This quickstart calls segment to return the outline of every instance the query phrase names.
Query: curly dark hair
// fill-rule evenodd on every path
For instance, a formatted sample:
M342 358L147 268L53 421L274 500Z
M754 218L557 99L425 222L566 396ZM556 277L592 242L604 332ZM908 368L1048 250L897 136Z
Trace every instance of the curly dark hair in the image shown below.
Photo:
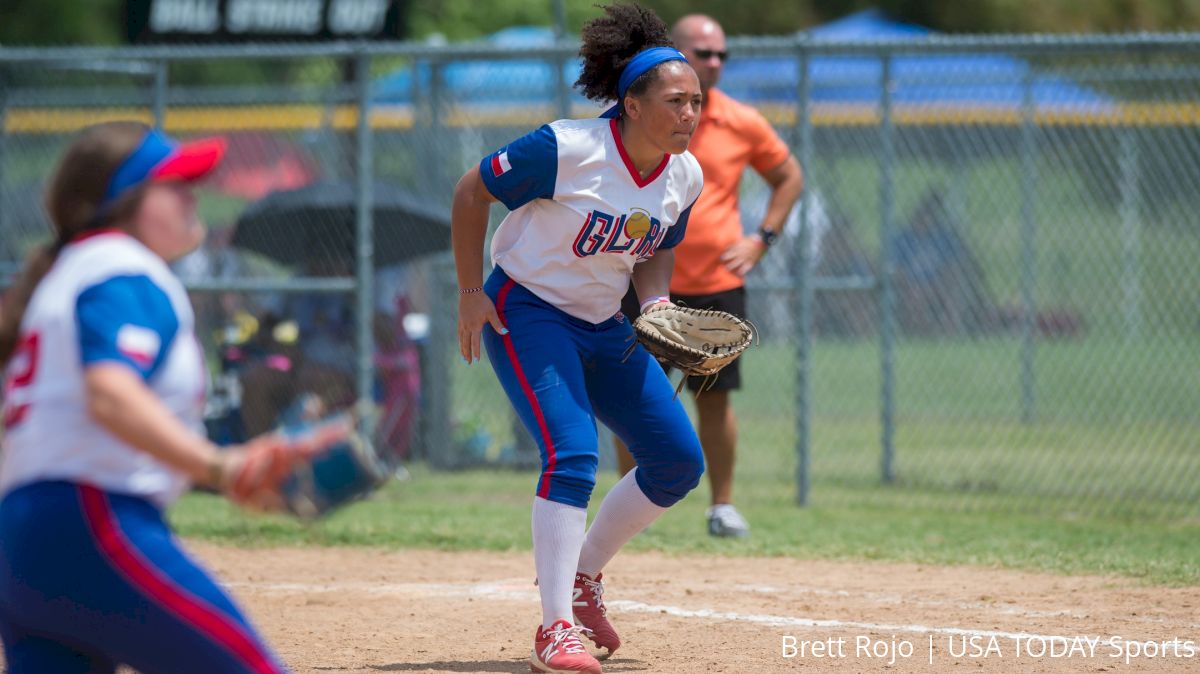
M619 79L623 70L635 55L648 48L673 45L666 25L654 12L636 4L613 4L603 7L605 15L589 21L583 28L580 55L583 59L582 73L575 84L588 99L596 101L617 100ZM658 66L639 77L626 92L637 95L645 92L657 76Z

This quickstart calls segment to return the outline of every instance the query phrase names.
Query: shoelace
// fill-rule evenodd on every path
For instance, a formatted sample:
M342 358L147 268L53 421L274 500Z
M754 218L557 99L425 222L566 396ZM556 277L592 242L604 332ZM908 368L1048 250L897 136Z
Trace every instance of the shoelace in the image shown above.
M547 630L543 634L552 637L550 642L540 654L543 662L548 660L555 651L561 646L563 653L574 654L586 653L586 651L580 639L580 634L586 629L578 626Z
M583 581L584 585L592 592L596 607L600 611L602 615L607 616L606 608L603 599L603 586L602 582L591 580L584 578Z

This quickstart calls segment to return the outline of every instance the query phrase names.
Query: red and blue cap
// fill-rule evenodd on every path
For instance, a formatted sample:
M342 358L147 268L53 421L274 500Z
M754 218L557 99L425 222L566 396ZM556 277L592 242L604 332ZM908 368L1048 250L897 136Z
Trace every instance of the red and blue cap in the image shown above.
M101 212L105 211L120 197L132 188L146 182L192 181L204 177L216 167L225 153L227 144L224 138L208 138L185 143L178 143L159 130L151 129L136 149L117 167L110 180L99 208Z

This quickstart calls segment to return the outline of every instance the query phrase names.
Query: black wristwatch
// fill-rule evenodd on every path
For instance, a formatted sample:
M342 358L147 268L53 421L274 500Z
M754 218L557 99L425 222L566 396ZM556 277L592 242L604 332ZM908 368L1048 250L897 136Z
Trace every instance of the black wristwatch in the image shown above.
M757 234L765 247L769 247L773 245L778 237L778 233L764 228L759 228Z

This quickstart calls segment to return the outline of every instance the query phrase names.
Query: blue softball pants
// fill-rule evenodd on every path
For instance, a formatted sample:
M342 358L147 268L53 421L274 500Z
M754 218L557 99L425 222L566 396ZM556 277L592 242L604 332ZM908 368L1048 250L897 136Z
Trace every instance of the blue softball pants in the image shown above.
M628 446L639 467L634 477L649 500L661 507L670 507L697 486L704 469L703 455L697 435L665 372L635 340L631 324L621 314L596 325L560 311L508 277L498 266L484 286L509 334L501 335L485 324L482 336L489 360L520 419L538 444L543 464L536 495L554 501L586 509L594 486L599 454L596 421L604 423Z
M0 501L0 629L8 672L18 674L53 672L60 674L111 674L123 663L144 674L280 673L286 671L275 655L271 653L227 595L208 574L180 550L156 506L141 498L113 494L80 484L48 481L17 488Z

